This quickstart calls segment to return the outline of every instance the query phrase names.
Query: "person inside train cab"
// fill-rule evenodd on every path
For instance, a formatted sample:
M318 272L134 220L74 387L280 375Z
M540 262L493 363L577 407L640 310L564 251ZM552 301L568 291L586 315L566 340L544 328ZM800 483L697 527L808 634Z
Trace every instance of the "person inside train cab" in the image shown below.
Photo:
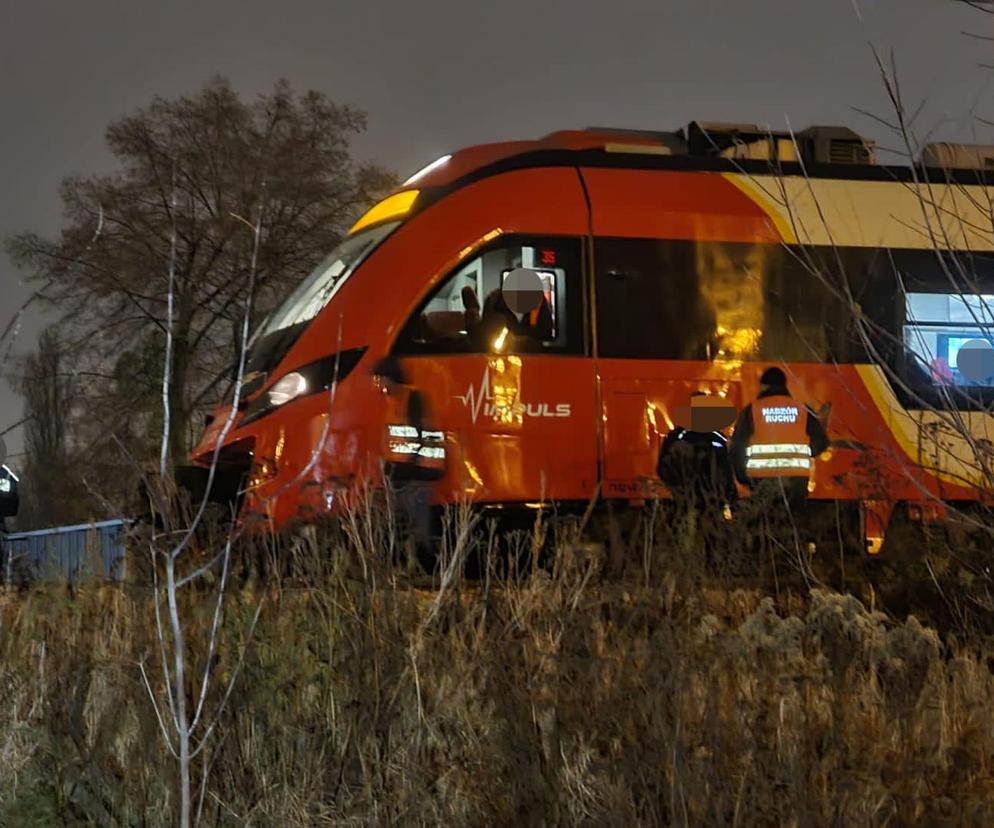
M760 377L761 388L756 400L743 409L736 422L730 445L737 478L755 492L769 494L791 506L798 505L806 499L814 459L828 447L828 438L824 427L813 410L795 399L788 389L786 376L780 368L770 367Z
M955 383L955 375L946 358L941 356L937 356L931 360L929 366L931 379L933 383L947 385L951 385Z
M542 342L551 339L553 335L553 319L548 300L543 297L536 307L524 313L516 313L508 305L502 289L498 288L492 291L485 299L478 324L474 332L474 339L482 345L485 350L519 350L528 351L540 349Z
M491 349L502 350L494 344L499 342L503 345L507 338L514 335L518 324L517 319L502 297L501 290L498 288L491 291L485 298L479 320L472 333L477 349L487 351Z
M529 336L538 342L547 341L554 337L554 320L551 308L549 294L544 290L537 305L525 314L522 321Z

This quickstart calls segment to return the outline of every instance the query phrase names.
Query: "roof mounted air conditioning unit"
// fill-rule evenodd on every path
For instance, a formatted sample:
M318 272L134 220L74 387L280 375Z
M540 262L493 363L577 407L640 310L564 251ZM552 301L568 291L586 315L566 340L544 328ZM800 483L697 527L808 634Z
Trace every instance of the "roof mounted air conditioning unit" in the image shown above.
M807 129L797 134L798 141L806 145L806 154L813 163L836 164L875 164L875 142L864 138L847 127L816 126Z
M931 143L924 146L921 153L920 162L922 166L939 168L949 170L953 169L982 170L994 171L994 146L947 143Z
M694 122L686 129L690 154L746 160L797 161L794 144L789 133L771 131L754 124L739 124L716 122Z

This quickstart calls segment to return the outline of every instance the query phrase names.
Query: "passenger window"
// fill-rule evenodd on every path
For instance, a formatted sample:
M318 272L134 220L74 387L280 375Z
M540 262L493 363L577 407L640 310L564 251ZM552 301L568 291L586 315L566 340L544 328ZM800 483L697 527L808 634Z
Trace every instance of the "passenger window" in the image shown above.
M579 247L576 240L503 238L452 272L410 318L395 347L398 353L577 353L582 347L582 293L579 268ZM539 306L529 313L514 314L501 296L501 286L510 273L517 268L528 268L537 272L545 290Z
M878 295L875 303L864 305L874 317L881 344L877 346L882 362L888 363L898 400L911 409L933 406L941 409L990 410L994 403L994 372L990 368L994 339L994 258L986 252L877 251L872 263L871 280Z
M927 371L932 384L939 385L994 387L994 376L970 371L964 376L960 358L963 347L989 346L993 344L992 333L994 329L994 295L986 294L976 295L908 292L906 296L906 323L903 330L905 348L923 370Z

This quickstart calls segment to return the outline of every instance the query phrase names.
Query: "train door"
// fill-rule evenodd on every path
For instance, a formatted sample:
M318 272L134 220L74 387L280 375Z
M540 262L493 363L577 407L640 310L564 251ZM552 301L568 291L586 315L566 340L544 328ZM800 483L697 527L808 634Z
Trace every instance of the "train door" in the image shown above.
M701 392L724 397L729 407L741 408L740 359L754 344L750 338L763 326L763 299L756 280L750 280L743 269L758 266L752 261L740 261L715 242L746 242L747 257L760 248L751 244L775 241L775 231L760 208L721 176L650 170L583 169L583 176L592 204L594 317L603 463L602 488L605 496L636 499L662 491L657 472L660 448L667 434L677 425L678 411L689 404L692 393Z
M660 450L667 434L679 424L678 410L689 405L693 394L702 392L723 397L729 406L740 407L738 377L720 363L708 360L712 328L700 311L688 286L683 284L687 271L686 258L692 254L685 243L654 239L596 238L594 244L599 382L603 415L603 488L607 497L637 498L658 493L659 485L657 473Z
M407 322L394 350L409 368L415 385L426 394L431 421L448 435L448 472L439 492L442 500L452 501L468 496L479 503L585 500L595 494L597 457L593 365L586 348L582 239L578 237L503 234L464 260L443 278ZM502 283L515 268L535 269L543 282L544 294L537 311L519 318L499 301Z

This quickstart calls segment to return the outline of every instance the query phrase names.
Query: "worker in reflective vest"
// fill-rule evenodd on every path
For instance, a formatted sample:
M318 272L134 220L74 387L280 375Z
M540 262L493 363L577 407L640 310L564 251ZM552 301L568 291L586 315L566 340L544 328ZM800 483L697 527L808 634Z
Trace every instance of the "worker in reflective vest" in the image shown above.
M404 371L395 358L385 358L374 367L373 373L386 397L386 415L383 430L382 452L385 476L393 488L402 521L415 543L415 551L423 566L431 566L431 482L440 478L444 474L446 458L444 432L425 428L428 417L426 402L422 393L410 385Z
M383 436L383 454L389 477L395 482L406 480L436 480L445 473L445 449L444 432L426 428L427 408L423 394L410 386L403 370L395 359L386 358L373 369L387 398L386 413Z
M814 458L827 448L828 440L824 427L812 409L794 400L789 391L785 373L780 368L768 368L760 378L761 390L755 401L743 409L736 423L731 442L731 449L737 478L751 488L775 488L783 494L789 504L795 504L806 498Z

